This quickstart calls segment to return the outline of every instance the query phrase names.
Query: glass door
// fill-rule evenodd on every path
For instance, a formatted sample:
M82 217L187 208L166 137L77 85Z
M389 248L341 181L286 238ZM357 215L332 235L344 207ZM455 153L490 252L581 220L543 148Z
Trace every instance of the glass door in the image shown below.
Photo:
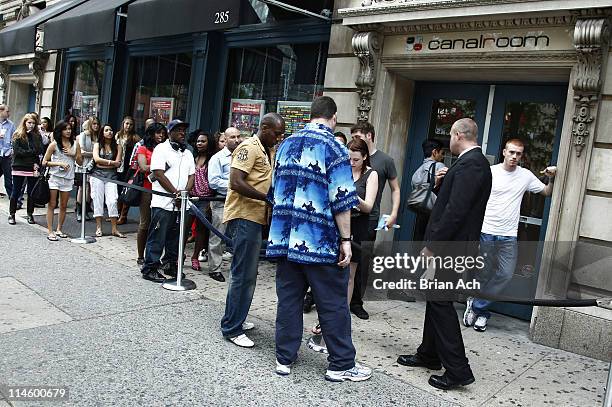
M496 164L503 161L502 151L507 140L514 138L521 139L526 146L521 166L531 171L545 183L549 182L540 172L547 167L556 163L562 126L562 120L567 92L567 86L511 86L505 85L496 87L491 124L486 154L496 157ZM534 298L542 246L545 235L550 203L550 199L538 194L527 193L523 197L518 234L519 246L519 258L513 278L502 294L523 299ZM525 319L530 319L532 307L498 303L492 308L496 311Z
M401 189L403 198L398 221L401 227L396 234L395 239L402 242L412 241L416 215L403 206L411 189L411 178L418 167L423 163L424 157L421 145L425 140L434 139L441 141L445 149L445 163L449 168L455 158L449 152L450 128L455 121L467 117L474 119L477 123L479 128L479 140L482 140L489 93L489 85L462 83L424 83L417 83L413 105L412 122L410 129L407 153L403 173Z

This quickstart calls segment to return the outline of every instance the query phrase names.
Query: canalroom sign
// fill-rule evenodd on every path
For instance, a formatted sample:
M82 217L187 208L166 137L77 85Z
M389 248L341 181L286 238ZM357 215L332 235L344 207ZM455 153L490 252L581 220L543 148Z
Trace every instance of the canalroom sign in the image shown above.
M569 28L556 27L543 30L539 29L518 29L480 32L476 31L452 33L430 33L389 36L385 41L384 55L432 55L454 53L505 52L523 52L527 51L538 52L574 50L573 41L573 29Z

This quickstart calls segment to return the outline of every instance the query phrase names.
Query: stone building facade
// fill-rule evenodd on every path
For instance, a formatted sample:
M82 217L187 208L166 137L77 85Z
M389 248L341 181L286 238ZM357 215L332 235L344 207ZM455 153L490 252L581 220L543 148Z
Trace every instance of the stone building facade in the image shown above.
M590 299L612 297L612 216L612 172L609 167L612 156L612 67L608 63L610 56L610 20L612 1L594 0L447 0L337 0L335 7L325 85L326 93L338 101L340 128L346 130L359 120L370 120L377 130L377 147L393 156L399 173L403 202L410 188L408 179L422 159L420 143L427 138L446 138L453 119L469 116L478 121L483 149L492 163L497 162L505 139L517 136L528 140L532 170L539 173L543 165L558 164L559 170L552 199L523 203L519 239L535 242L534 257L517 270L513 283L530 274L534 282L532 297L551 299ZM511 307L500 311L531 320L531 337L535 342L606 360L612 359L612 311L602 307L535 307L526 311ZM410 241L413 218L401 204L400 231L379 235L379 240ZM391 208L388 190L383 202L383 210Z
M17 120L29 111L35 111L40 113L42 117L51 117L53 112L57 61L57 52L42 52L42 35L38 31L36 40L38 44L34 53L15 55L0 57L0 103L6 103L10 105L12 112L12 119ZM56 4L59 0L36 1L26 0L0 0L0 28L8 27L23 18L33 15L43 9Z

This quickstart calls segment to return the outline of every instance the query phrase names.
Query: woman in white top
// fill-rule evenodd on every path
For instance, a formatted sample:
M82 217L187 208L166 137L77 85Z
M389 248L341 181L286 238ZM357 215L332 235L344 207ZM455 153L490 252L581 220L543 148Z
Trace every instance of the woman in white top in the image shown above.
M98 142L98 139L100 131L100 122L97 117L91 116L83 123L84 131L78 135L78 139L83 159L83 167L87 168L92 164L94 143ZM75 182L79 187L77 194L76 214L78 223L80 222L82 213L81 209L82 201L82 174L76 174L75 179L79 181ZM91 192L89 189L86 198L86 220L92 220L93 216L91 208Z
M75 164L82 164L81 150L79 144L74 138L72 129L67 122L61 121L55 125L53 136L53 140L49 145L42 162L43 166L49 167L50 178L49 179L50 199L47 210L47 216L48 240L53 241L57 241L58 237L67 238L68 236L61 231L65 220L67 205L70 193L73 187L75 172ZM57 229L54 234L53 227L54 212L56 205L58 193L59 194L60 206Z
M47 147L52 140L53 134L53 126L49 117L44 117L41 119L40 126L40 133L42 138L43 146Z

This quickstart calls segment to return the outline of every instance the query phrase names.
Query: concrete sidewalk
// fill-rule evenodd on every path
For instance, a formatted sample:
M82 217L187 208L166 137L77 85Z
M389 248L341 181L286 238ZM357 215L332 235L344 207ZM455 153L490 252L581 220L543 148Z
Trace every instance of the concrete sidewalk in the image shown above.
M324 381L325 357L302 348L299 360L289 378L274 376L274 324L276 309L274 265L262 261L250 318L258 325L251 338L256 342L255 350L240 349L222 339L219 330L227 286L210 279L206 273L195 273L186 265L185 273L199 285L197 291L174 293L141 279L136 263L135 234L129 234L127 239L101 237L96 244L78 246L66 241L48 242L41 226L28 226L22 218L16 226L6 225L7 198L0 201L0 251L11 254L0 267L0 292L11 294L0 298L0 339L4 345L0 351L0 384L66 384L70 386L72 404L132 405L137 404L228 405L232 404L283 405L384 405L391 404L425 406L461 405L466 406L598 406L602 405L608 364L600 361L534 344L527 339L528 323L507 317L495 315L484 334L465 327L463 334L468 356L476 378L474 385L452 392L439 391L426 383L431 372L399 366L395 361L399 354L412 353L420 342L425 304L388 301L367 302L366 307L372 317L366 321L353 318L353 337L360 361L375 369L373 380L359 384L332 385ZM316 311L305 315L305 340L316 317Z

